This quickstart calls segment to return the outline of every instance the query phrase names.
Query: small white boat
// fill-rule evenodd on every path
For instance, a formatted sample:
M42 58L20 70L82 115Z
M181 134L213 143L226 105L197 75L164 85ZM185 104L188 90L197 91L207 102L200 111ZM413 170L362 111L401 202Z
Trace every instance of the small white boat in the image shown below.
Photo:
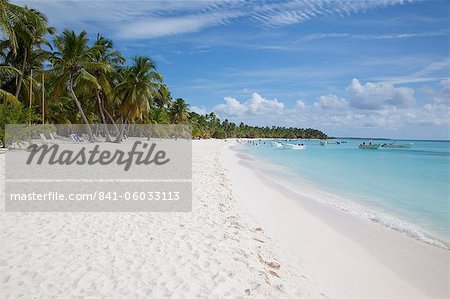
M359 147L361 149L377 149L382 145L380 144L374 144L370 143L368 144L362 143L364 144L360 144Z
M323 146L327 145L328 144L340 144L340 142L336 140L320 140L320 145Z
M271 146L277 148L283 148L283 145L279 142L271 142Z
M300 144L296 144L284 143L286 144L282 144L282 145L284 149L295 150L302 150L306 149L306 145Z
M381 145L381 147L386 148L410 148L412 147L412 143L406 144L399 144L394 142L392 143L386 144L386 143Z

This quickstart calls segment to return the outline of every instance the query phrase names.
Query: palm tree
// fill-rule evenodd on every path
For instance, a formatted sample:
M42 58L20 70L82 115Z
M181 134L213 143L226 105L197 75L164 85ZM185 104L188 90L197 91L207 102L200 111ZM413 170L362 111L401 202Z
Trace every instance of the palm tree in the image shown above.
M116 95L120 101L120 110L122 123L119 135L116 140L116 142L120 142L122 140L125 127L126 124L136 119L142 119L144 114L148 114L154 92L159 86L162 81L162 76L155 71L156 67L153 61L150 58L138 56L133 58L133 65L122 69L120 73L119 81L115 88L116 92Z
M186 122L189 118L189 111L188 106L184 100L180 98L179 98L175 100L175 101L169 108L169 114L171 122L176 124Z
M82 80L91 82L96 88L101 89L96 77L91 74L90 71L99 69L103 65L94 60L99 51L99 46L89 47L87 33L84 31L77 35L74 31L65 30L63 33L55 38L54 43L57 50L51 60L52 64L52 72L55 76L54 96L58 99L67 88L69 93L76 105L83 121L86 125L90 141L94 141L91 127L80 102L75 92L75 85ZM103 67L107 70L107 65Z
M15 59L20 61L20 67L23 74L18 77L17 85L16 87L15 96L19 97L22 85L23 75L28 72L32 67L30 63L31 57L34 53L35 58L48 53L42 49L42 44L51 47L50 44L45 37L45 35L54 33L54 27L47 27L47 21L44 15L39 12L30 9L30 15L35 16L32 18L28 18L22 22L26 25L25 29L20 26L18 28L14 27L14 30L17 36L18 51L17 56Z
M96 77L101 89L94 84L95 95L96 95L99 111L103 124L107 124L108 123L106 119L105 114L107 115L109 119L115 127L117 132L120 132L114 120L105 107L105 100L109 97L113 97L111 84L108 78L109 73L116 67L124 63L124 58L119 52L113 49L112 41L98 35L94 45L100 49L96 54L95 61L100 64L98 68L94 69L91 73ZM112 141L107 127L105 125L106 141Z
M0 0L0 28L6 39L1 42L1 55L6 65L14 67L21 70L15 77L9 77L10 81L1 83L5 90L14 95L18 100L22 87L24 75L29 74L36 61L45 53L41 46L44 45L50 46L50 43L45 39L45 35L54 33L54 28L48 26L47 21L44 15L37 11L9 3L7 0ZM26 78L31 82L31 78ZM30 63L33 58L35 61Z
M155 90L153 98L154 98L154 103L155 103L157 107L162 108L168 107L172 101L172 98L170 92L166 84L160 84L157 90Z
M169 122L169 118L165 109L157 107L152 109L149 114L149 123L154 124L168 124Z
M19 39L26 38L27 35L32 36L34 32L45 32L47 29L47 23L42 14L32 9L9 3L9 0L0 0L0 30L5 34L13 55L16 55L19 49Z

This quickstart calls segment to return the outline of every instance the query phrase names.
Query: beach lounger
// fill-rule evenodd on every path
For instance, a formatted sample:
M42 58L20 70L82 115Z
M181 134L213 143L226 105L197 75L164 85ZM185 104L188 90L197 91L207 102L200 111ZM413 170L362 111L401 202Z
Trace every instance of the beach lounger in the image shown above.
M43 144L45 144L49 143L44 134L40 133L42 134L39 134L41 140Z
M71 134L70 136L73 142L74 141L76 143L80 143L84 142L84 139L79 136L80 135L75 134Z
M56 142L56 139L54 135L52 134L54 133L49 133L49 135L52 141L55 142ZM56 136L56 133L55 134Z

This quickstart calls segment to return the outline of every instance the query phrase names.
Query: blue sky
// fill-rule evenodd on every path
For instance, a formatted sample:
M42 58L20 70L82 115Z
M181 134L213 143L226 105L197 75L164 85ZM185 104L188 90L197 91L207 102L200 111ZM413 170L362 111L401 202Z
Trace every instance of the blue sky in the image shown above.
M222 118L259 125L277 125L319 128L330 135L343 136L375 136L397 138L449 139L450 114L449 1L368 0L336 1L328 0L244 1L238 0L220 1L14 1L43 11L58 30L69 28L88 31L94 39L97 32L114 40L116 48L126 56L145 55L154 58L174 97L182 97L190 104L193 111L204 113L213 111Z

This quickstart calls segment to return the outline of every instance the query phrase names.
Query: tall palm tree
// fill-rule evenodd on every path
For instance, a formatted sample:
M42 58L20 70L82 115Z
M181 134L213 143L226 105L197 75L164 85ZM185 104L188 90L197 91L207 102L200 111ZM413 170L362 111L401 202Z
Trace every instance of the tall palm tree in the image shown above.
M188 106L184 100L180 98L179 98L175 100L175 101L169 108L169 115L172 123L179 124L187 121L189 117L189 111Z
M100 66L90 72L96 77L101 89L94 84L94 89L100 114L103 124L107 125L106 115L115 127L117 132L120 132L114 120L105 107L105 102L108 97L113 97L112 88L108 76L113 69L124 63L125 60L119 52L113 49L112 41L98 35L94 45L99 48L99 49L95 56L95 60ZM111 142L111 138L107 126L105 126L106 140Z
M32 55L36 56L45 55L49 52L44 51L41 46L45 45L51 47L50 42L44 37L48 34L53 34L55 31L53 27L48 27L46 18L42 13L29 9L30 13L25 16L27 17L22 23L26 26L23 29L22 24L13 28L15 33L17 36L17 47L18 51L15 60L20 60L20 68L23 74L18 77L17 85L16 87L15 96L19 97L22 85L23 77L33 67L29 64ZM31 14L34 17L30 17Z
M172 98L168 87L164 84L160 84L158 88L158 89L155 90L153 98L154 98L154 102L156 105L156 107L163 108L168 107L172 101Z
M51 60L52 64L52 71L55 75L54 97L59 98L65 90L68 90L71 97L75 103L87 129L90 141L94 141L91 127L80 102L75 92L75 86L82 80L90 82L99 89L101 88L95 76L89 72L102 67L102 63L95 62L95 58L99 51L99 46L89 47L87 33L84 31L77 35L74 31L65 30L63 33L55 38L54 43L57 50Z
M144 114L148 114L154 92L159 86L162 81L162 76L156 72L156 67L154 63L150 58L139 56L133 58L133 64L127 68L122 68L119 81L115 88L117 97L120 102L120 110L122 123L119 135L116 140L116 142L120 142L123 137L125 125L136 119L142 119Z
M41 46L44 45L50 46L50 43L45 39L45 35L54 33L54 28L48 26L47 21L44 15L36 10L30 9L9 3L7 0L0 0L0 30L2 33L2 39L5 38L1 43L1 54L2 58L6 64L21 70L14 79L14 80L4 83L4 87L17 98L19 98L24 77L29 74L32 67L30 60L42 55L44 51Z
M8 0L0 0L0 30L4 33L14 55L17 54L19 46L18 40L26 35L33 35L32 32L44 32L47 28L47 21L42 19L43 15L36 11L31 9L10 3Z

